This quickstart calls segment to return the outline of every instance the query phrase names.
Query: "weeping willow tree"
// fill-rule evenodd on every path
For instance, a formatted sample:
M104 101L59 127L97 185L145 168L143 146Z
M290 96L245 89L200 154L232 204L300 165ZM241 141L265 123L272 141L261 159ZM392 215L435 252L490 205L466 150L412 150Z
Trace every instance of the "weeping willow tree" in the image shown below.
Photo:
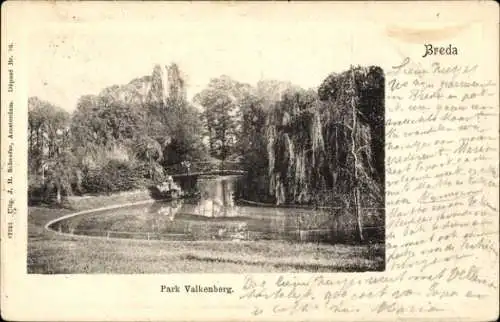
M382 70L377 67L352 67L349 71L339 74L332 74L323 82L317 91L294 90L286 92L270 111L267 118L265 131L268 163L269 189L277 204L293 203L318 205L345 210L344 222L351 221L357 227L358 239L364 240L364 221L373 214L379 214L379 209L384 206L384 78Z

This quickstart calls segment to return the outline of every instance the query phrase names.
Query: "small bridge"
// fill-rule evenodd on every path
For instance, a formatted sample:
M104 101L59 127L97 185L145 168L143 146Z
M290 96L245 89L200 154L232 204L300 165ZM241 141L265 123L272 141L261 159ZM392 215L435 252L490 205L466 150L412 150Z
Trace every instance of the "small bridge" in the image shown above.
M205 171L191 172L179 173L171 175L174 178L190 176L196 177L202 175L243 175L247 173L246 171L242 170L214 170L212 171Z
M211 175L243 175L247 172L243 170L240 162L222 161L216 160L218 161L192 162L187 165L186 163L181 163L169 166L165 168L168 174L174 178L190 176Z

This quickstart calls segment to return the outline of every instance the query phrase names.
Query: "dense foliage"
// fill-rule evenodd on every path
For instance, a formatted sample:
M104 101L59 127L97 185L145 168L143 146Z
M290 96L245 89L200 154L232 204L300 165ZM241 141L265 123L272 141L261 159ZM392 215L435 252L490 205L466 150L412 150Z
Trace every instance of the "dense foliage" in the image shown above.
M226 158L229 151L239 157L240 165L249 173L238 189L238 197L259 202L271 202L277 204L301 204L330 209L331 227L339 238L364 239L367 234L383 235L384 219L384 79L382 69L374 67L364 68L356 67L340 74L332 74L324 80L317 90L305 90L287 83L274 81L260 82L254 88L243 85L225 77L213 80L207 89L200 94L199 102L203 106L210 140L210 150L213 156ZM235 139L226 143L227 133L231 133ZM340 231L351 236L341 236Z
M339 75L331 75L320 87L319 92L299 90L287 91L268 113L266 125L266 137L269 165L270 191L274 196L277 203L321 203L325 193L338 199L337 203L352 202L353 198L348 196L357 188L362 189L367 203L376 202L383 204L383 190L384 170L383 166L384 154L383 110L384 104L383 76L381 69L367 68L356 68Z
M228 159L234 153L239 137L240 124L239 120L240 112L240 104L249 91L250 86L236 81L225 75L218 78L211 79L206 89L199 93L194 97L194 101L203 106L203 118L211 156L224 160Z
M62 196L74 193L104 193L134 189L164 180L167 172L184 171L187 163L194 170L223 165L247 170L247 175L237 190L237 197L256 202L272 203L277 205L298 204L330 209L331 225L344 232L354 231L358 239L364 239L363 227L383 227L384 186L384 75L379 67L351 67L347 72L330 74L316 89L307 90L281 81L260 81L254 86L238 82L225 75L210 80L206 88L194 96L192 105L186 98L185 81L177 65L155 66L151 75L135 79L124 85L114 85L104 89L96 95L83 95L72 115L59 108L37 98L29 98L29 160L30 200L37 194L61 202Z
M152 75L135 79L125 85L114 85L106 88L96 95L84 95L78 101L76 109L71 115L63 110L35 97L29 99L29 125L30 201L56 201L60 203L63 196L75 193L105 193L128 190L163 181L166 175L165 170L166 166L188 160L204 160L207 156L207 150L202 141L203 131L200 114L186 99L184 81L176 64L163 68L158 65L154 67Z

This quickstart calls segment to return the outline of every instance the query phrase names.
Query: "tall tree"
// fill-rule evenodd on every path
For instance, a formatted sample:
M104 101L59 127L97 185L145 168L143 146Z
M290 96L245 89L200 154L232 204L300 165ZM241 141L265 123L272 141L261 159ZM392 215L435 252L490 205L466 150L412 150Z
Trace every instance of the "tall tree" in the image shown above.
M185 79L177 64L173 63L168 66L164 66L167 72L167 82L166 86L165 86L167 90L166 94L167 96L167 100L174 104L186 101L187 100L186 93Z
M269 188L277 203L304 203L337 207L343 211L342 222L346 231L357 231L357 239L364 240L364 224L367 214L366 208L374 209L383 207L383 174L384 78L380 68L372 67L365 68L353 67L347 72L330 75L321 85L318 92L295 89L287 90L272 107L267 115L265 128L268 159Z
M223 75L210 81L206 89L199 93L194 98L195 102L199 104L204 108L203 115L209 141L210 151L212 156L220 159L225 160L233 153L236 145L241 124L241 114L240 107L241 101L245 95L250 89L249 85L237 82L227 76Z
M28 110L29 152L29 161L30 169L29 174L30 184L37 182L42 188L53 187L56 193L56 201L61 204L62 192L71 193L71 185L77 175L74 161L75 159L71 151L71 144L69 127L70 117L69 113L51 104L36 97L32 97L28 99L29 112Z
M71 127L76 147L84 150L84 153L91 152L97 148L100 152L100 148L111 149L116 145L121 145L126 146L132 143L135 138L144 135L146 130L145 121L146 111L142 109L126 103L110 95L100 96L93 96L87 95L81 97L78 103L77 108L73 116Z
M41 175L42 184L44 182L45 176L46 160L56 155L61 142L58 134L61 131L67 131L70 117L69 113L58 107L46 101L41 100L37 97L30 97L28 100L28 130L29 134L28 139L29 162L31 170L35 176Z
M154 66L151 78L151 83L147 97L146 101L148 105L153 106L160 108L166 105L166 92L165 85L166 87L165 80L164 72L159 64Z
M66 192L67 196L72 194L72 184L78 180L78 173L76 157L71 153L69 145L65 145L60 148L59 152L48 159L46 163L47 167L47 183L55 189L56 195L56 202L60 205L62 202L62 194Z
M164 165L170 165L179 164L184 161L201 161L205 159L207 152L202 140L203 136L203 125L200 119L200 114L198 110L186 101L177 101L175 105L171 105L164 113L164 123L170 136L170 140L169 144L165 146L164 153Z

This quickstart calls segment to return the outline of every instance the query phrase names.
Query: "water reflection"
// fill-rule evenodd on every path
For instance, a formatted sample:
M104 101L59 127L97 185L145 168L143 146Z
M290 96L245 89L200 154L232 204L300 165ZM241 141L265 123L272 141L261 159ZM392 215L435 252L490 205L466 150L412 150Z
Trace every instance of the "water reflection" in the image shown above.
M184 203L185 202L181 199L176 199L169 202L168 203L162 202L157 202L150 206L147 211L150 214L156 214L171 221L175 220L175 215L181 210Z
M237 207L235 207L234 200L234 189L236 180L238 180L239 176L225 176L211 177L205 176L207 177L200 177L197 182L197 188L200 193L200 198L194 211L194 214L201 216L214 218L217 217L233 217L238 215Z
M155 202L151 204L114 209L70 218L56 222L51 228L67 233L87 235L127 238L177 240L254 240L271 239L310 242L330 241L334 239L336 230L331 220L339 217L331 212L311 209L289 208L263 207L248 205L235 206L234 191L239 176L223 176L211 177L206 176L197 178L196 187L199 193L197 198L189 199L178 199L168 202Z

